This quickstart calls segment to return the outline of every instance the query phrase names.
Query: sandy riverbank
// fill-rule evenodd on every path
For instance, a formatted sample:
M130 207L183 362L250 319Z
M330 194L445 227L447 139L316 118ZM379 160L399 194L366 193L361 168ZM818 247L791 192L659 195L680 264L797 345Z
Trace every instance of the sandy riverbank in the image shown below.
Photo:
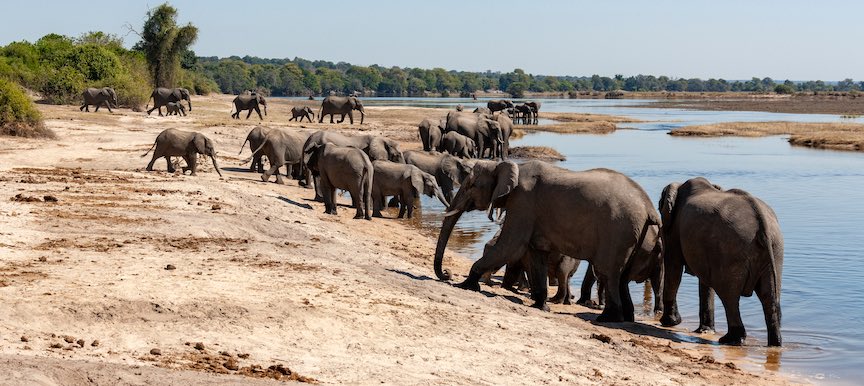
M686 343L651 319L634 324L594 325L598 312L584 307L554 305L548 313L526 307L527 298L484 285L482 293L463 291L434 280L431 266L436 234L421 233L401 219L352 220L353 211L342 207L338 216L323 215L323 205L310 200L312 193L292 181L284 186L264 182L237 163L250 154L236 155L240 145L257 120L230 120L230 96L195 97L190 116L163 118L128 111L82 113L74 106L38 106L58 140L0 138L0 373L8 374L0 384L276 384L274 380L253 377L295 374L323 383L452 384L779 384L785 380L772 372L752 373L713 357L713 346ZM150 158L140 158L161 130L170 127L200 131L214 139L225 178L220 179L206 162L197 177L166 174L164 161L157 162L155 172L142 171ZM325 125L289 122L288 101L273 101L264 123L271 126L356 131L387 135L404 142L403 149L417 148L416 122L444 111L369 107L366 125ZM456 273L467 273L470 261L449 252L444 264Z

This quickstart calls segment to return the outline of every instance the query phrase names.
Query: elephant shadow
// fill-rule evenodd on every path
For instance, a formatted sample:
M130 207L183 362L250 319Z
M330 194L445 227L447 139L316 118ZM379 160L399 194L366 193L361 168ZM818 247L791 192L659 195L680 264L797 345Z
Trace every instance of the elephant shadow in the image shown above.
M436 280L428 276L424 275L418 276L413 274L409 272L393 269L387 269L387 271L401 275L405 276L413 280L423 281L434 280Z
M310 210L314 208L310 205L305 203L300 203L283 196L277 196L277 200L278 198L279 200L298 207L305 209L309 209Z
M677 343L693 343L711 345L719 345L718 342L690 335L684 332L674 331L639 322L605 323L600 323L596 321L599 313L583 312L572 313L573 315L590 323L598 326L625 331L631 334L637 335L648 336L671 341ZM558 314L571 314L570 313L562 312Z
M221 169L224 171L237 172L242 172L240 173L249 172L251 171L247 168L237 167L222 167Z

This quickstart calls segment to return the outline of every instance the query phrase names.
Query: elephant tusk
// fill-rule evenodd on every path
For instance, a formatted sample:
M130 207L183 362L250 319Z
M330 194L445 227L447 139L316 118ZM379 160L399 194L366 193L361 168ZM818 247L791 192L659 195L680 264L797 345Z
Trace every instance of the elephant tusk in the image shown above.
M454 210L449 211L444 214L444 217L450 217L457 214L461 212L462 211L458 209L454 209Z

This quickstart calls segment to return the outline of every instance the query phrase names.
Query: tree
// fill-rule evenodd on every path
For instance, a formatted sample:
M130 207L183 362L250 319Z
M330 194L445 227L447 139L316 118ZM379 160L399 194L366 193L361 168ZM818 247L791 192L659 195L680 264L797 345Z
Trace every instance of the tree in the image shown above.
M155 87L173 87L178 70L181 56L197 39L198 29L190 23L182 27L178 27L176 21L177 9L165 3L147 12L147 20L144 24L142 33L140 33L141 39L132 49L143 51L151 68L154 83Z

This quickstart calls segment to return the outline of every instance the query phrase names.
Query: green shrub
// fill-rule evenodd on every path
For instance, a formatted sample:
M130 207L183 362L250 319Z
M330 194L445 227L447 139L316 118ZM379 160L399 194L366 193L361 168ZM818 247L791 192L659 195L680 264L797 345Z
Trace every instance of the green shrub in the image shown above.
M112 87L117 94L119 106L131 108L134 111L142 111L152 91L149 69L143 56L137 53L129 52L119 58L121 64L116 74L112 77L92 85L95 87Z
M20 86L8 80L0 78L0 134L5 135L28 137L39 137L56 138L54 132L44 127L41 115L32 102L26 95Z
M54 104L73 104L77 102L81 99L81 94L85 87L85 78L80 72L70 67L62 67L49 74L45 80L45 84L41 88L45 101Z
M780 94L793 94L795 93L795 89L791 86L784 84L777 84L774 89L775 93Z
M177 74L177 87L185 88L198 95L204 95L212 93L219 93L220 91L219 85L211 78L200 72L196 72L185 69L181 69Z

